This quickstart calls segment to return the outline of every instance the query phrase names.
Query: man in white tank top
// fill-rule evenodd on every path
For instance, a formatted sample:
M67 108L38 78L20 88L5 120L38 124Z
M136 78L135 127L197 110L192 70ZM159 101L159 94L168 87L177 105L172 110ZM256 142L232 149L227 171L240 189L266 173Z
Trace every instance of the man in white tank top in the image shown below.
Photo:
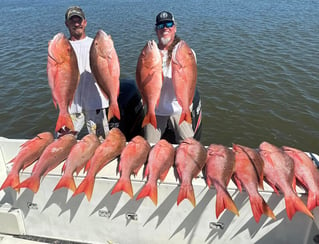
M83 10L77 6L73 6L68 8L65 15L65 24L69 31L70 36L69 39L72 46L76 54L80 73L80 80L74 96L73 101L69 110L74 126L75 131L80 132L85 124L86 124L89 133L94 133L101 139L105 137L108 133L109 129L107 117L107 109L109 106L109 101L103 95L100 88L92 75L90 67L90 57L89 59L90 48L93 41L93 38L86 36L85 30L87 23Z
M151 143L157 143L161 138L168 127L174 131L175 135L175 139L177 143L181 142L185 138L194 136L194 132L191 124L184 122L179 125L179 121L182 111L181 107L176 99L175 92L172 81L172 73L171 54L175 46L180 40L176 35L176 25L174 17L170 12L162 11L156 17L156 25L155 29L158 39L158 44L163 60L163 83L159 103L155 111L157 123L157 128L154 128L153 125L149 124L144 127L145 138Z

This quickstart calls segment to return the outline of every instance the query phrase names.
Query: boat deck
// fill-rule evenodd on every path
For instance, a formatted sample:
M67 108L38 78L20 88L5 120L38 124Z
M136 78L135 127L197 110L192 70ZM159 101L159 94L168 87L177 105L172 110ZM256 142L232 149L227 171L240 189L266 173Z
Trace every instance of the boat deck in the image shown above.
M215 214L216 190L208 188L202 175L193 180L196 202L195 207L186 199L177 206L177 196L180 188L172 167L164 182L158 185L158 203L156 207L149 198L137 200L135 199L145 183L141 169L136 177L131 176L134 195L132 199L125 193L110 194L119 177L116 173L117 158L100 170L96 178L92 198L89 202L84 194L72 197L72 192L64 187L54 192L53 190L61 177L61 165L49 173L41 182L39 191L35 194L28 189L21 189L20 194L8 187L0 192L0 233L4 234L3 241L22 235L56 239L68 241L87 243L243 243L319 243L314 241L319 233L317 225L319 214L318 208L314 209L314 221L303 213L297 212L291 221L287 217L284 199L282 194L277 195L265 182L265 190L259 191L276 216L276 221L263 215L257 224L254 218L251 209L248 196L245 191L240 193L234 183L230 182L228 189L239 211L239 217L226 210L217 220ZM7 162L17 154L20 146L25 140L20 140L0 138L0 185L3 182L11 168ZM30 176L33 166L29 166L21 175L20 182ZM307 195L303 189L298 187L297 193L306 204ZM81 172L79 176L75 177L76 185L80 184L85 175ZM31 240L24 239L25 243Z

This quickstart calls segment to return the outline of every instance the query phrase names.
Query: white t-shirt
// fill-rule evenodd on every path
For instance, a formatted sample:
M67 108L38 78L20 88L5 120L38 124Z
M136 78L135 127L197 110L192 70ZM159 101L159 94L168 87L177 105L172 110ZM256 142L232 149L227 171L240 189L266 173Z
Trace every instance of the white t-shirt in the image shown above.
M91 72L89 55L90 53L90 49L93 39L89 37L85 37L84 39L79 40L70 42L76 54L77 58L80 75L80 80L73 99L71 106L68 111L71 113L80 113L84 110L94 110L103 108L107 108L109 105L109 101L105 98L93 76Z
M169 116L175 114L181 114L182 110L182 108L178 102L176 98L175 91L172 80L172 65L171 60L169 65L167 65L168 54L168 50L160 50L163 60L162 68L163 72L163 81L160 98L158 106L155 110L156 115L165 116ZM196 55L194 51L192 50L194 54L196 60Z

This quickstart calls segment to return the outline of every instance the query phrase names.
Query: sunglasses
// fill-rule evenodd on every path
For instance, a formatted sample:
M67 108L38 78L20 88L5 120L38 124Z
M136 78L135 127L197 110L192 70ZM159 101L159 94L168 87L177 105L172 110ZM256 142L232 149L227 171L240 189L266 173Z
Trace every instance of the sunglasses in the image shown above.
M163 23L156 26L156 29L159 30L165 28L163 27L170 28L174 26L174 22L165 22L167 23Z

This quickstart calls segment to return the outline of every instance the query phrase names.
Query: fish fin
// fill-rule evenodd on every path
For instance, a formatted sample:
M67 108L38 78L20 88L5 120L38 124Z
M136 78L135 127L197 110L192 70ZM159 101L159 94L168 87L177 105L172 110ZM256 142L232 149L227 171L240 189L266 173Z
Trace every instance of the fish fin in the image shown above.
M55 131L58 132L61 128L65 126L66 127L72 131L74 131L74 126L71 118L69 114L63 115L59 114L59 115L56 125Z
M76 176L78 176L81 171L85 166L84 164L83 166L77 167L75 170Z
M296 192L296 178L294 175L292 182L292 187L295 192Z
M273 219L277 219L276 218L274 214L268 205L260 195L257 195L249 198L250 200L251 207L253 214L253 215L257 223L259 222L262 214L264 214L269 217Z
M65 161L61 169L61 173L64 173L66 168L66 163Z
M130 180L124 178L120 178L114 187L111 193L111 195L117 192L118 192L122 191L127 193L132 199L133 197L133 192L132 185Z
M145 198L143 197L149 196L151 200L152 200L156 207L157 205L157 185L149 182L147 182L140 192L136 199L137 200L141 199L139 198Z
M83 164L75 169L76 175L78 176L82 169L85 169L86 166L90 160L89 160ZM86 172L84 170L82 171Z
M147 164L145 168L144 174L143 175L143 179L147 177L148 177L149 173L149 165Z
M220 214L225 210L223 209L227 209L232 212L236 215L239 216L239 213L237 208L233 200L228 192L224 189L220 188L221 189L217 191L216 202L216 218L218 218Z
M307 215L313 219L314 217L310 211L303 202L297 195L293 194L293 195L286 197L285 198L285 202L287 215L290 220L291 220L297 210L298 211L302 212Z
M192 124L192 119L190 111L188 110L189 111L184 112L186 111L182 111L179 122L179 126L183 121L187 121L185 122Z
M196 206L196 201L195 199L193 186L191 184L183 185L183 183L180 187L180 190L177 199L177 205L178 205L186 198L191 202L194 207Z
M152 124L155 129L157 128L157 122L155 114L151 114L147 113L144 118L142 125L142 128L146 126L148 124Z
M73 191L73 193L76 189L76 184L75 186L74 178L72 177L67 176L63 175L60 180L57 184L53 191L54 191L63 187L67 188Z
M265 180L274 191L277 195L279 195L279 191L275 184L267 179L266 177Z
M16 190L17 191L19 191L19 188L18 187L20 183L19 176L19 174L9 174L6 179L3 183L0 189L0 191L5 188L10 187Z
M162 183L165 179L170 169L169 167L168 169L167 169L161 174L159 178Z
M232 178L235 184L236 184L239 191L242 192L242 187L241 182L235 173Z
M318 192L316 193L312 191L308 191L307 207L310 210L314 209L317 206L319 206L319 194Z
M85 177L78 187L77 188L74 193L73 196L77 195L81 193L85 193L86 197L87 197L88 201L90 201L92 196L94 185L94 177L93 179L90 177Z
M108 121L112 120L110 119L115 116L119 121L120 119L120 112L118 104L116 103L117 104L112 104L109 106L108 113Z
M259 182L258 187L262 190L264 190L264 175L262 171L259 178L260 179Z
M22 170L23 171L28 167L34 163L37 159L36 160L29 162L28 162L23 165Z
M136 176L141 168L144 164L141 164L139 167L134 170L133 171L134 176Z
M35 193L37 193L39 189L40 183L40 178L37 176L32 176L31 174L31 176L22 182L16 187L21 188L28 188Z
M83 173L88 172L89 169L91 164L91 160L89 160L84 168Z
M35 141L39 140L39 137L35 137L27 141L20 145L20 148L23 148L31 144Z

